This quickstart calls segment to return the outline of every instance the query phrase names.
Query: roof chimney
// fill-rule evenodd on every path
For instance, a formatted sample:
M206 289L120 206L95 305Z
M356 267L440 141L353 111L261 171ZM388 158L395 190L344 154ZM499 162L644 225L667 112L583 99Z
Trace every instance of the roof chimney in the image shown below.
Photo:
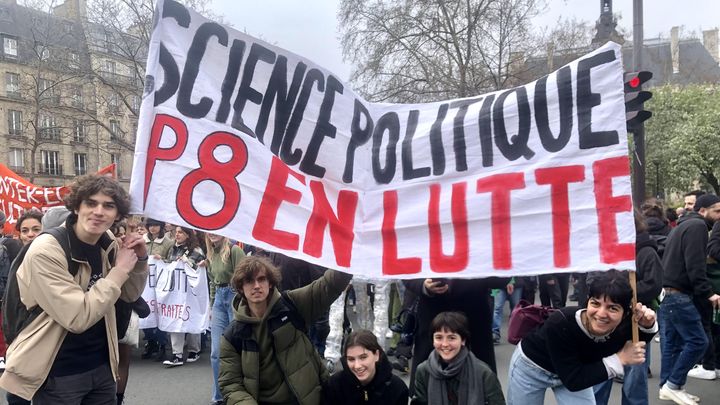
M53 14L58 16L67 18L72 19L85 19L87 15L87 9L86 0L65 0L65 2L53 8Z
M671 28L671 55L673 74L676 74L680 72L679 61L679 26L675 26Z
M703 31L703 43L705 47L710 54L716 62L720 63L719 33L719 29L715 27L715 29Z

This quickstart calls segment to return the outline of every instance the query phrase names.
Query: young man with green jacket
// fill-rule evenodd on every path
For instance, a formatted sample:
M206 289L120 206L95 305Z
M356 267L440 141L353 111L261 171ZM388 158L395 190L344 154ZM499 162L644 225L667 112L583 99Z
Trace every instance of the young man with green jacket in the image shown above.
M251 256L244 259L236 270L231 283L238 293L234 301L235 319L226 330L221 341L219 386L228 405L268 403L283 404L317 405L321 400L321 385L329 377L322 360L305 333L306 328L340 296L351 280L351 275L332 270L326 271L323 277L304 287L282 293L276 288L280 282L280 272L270 261L261 257Z

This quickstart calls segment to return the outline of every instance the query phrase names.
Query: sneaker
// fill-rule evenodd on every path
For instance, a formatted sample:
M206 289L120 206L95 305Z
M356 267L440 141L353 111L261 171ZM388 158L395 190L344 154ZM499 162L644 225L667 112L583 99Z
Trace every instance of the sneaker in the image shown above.
M152 357L159 351L159 346L157 342L153 341L149 341L145 344L143 353L141 354L141 358L144 359L148 359Z
M162 363L166 366L171 367L181 366L183 365L183 361L182 356L175 355L173 359L171 360L166 360Z
M692 400L698 403L700 402L700 397L689 393L683 389L683 393Z
M705 369L702 365L695 365L688 373L688 377L706 380L715 380L717 377L716 370L709 370Z
M0 371L1 371L5 370L6 366L4 357L0 357Z
M199 353L195 352L189 352L187 357L186 362L191 363L196 361L200 359Z
M661 336L657 335L654 337L654 341L657 343L661 342L660 341L660 337Z
M670 400L680 405L696 405L697 403L691 396L681 389L675 390L668 387L666 382L660 389L659 392L659 400Z
M329 374L333 374L335 370L335 362L331 359L327 358L329 359L325 359L326 370L327 369L329 373Z
M396 361L392 362L391 364L393 369L400 371L400 372L406 374L410 372L409 367L408 360L403 356L399 356Z
M501 342L501 336L498 334L493 334L493 342L495 345L499 345Z

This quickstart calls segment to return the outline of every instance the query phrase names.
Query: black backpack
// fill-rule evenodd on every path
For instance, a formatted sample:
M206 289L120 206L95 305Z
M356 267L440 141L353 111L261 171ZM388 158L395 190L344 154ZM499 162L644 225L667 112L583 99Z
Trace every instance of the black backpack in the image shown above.
M3 237L4 238L0 238L0 297L4 295L4 292L6 287L8 276L12 263L5 241L8 239Z
M35 307L29 309L21 302L16 274L32 242L23 247L20 251L10 267L8 274L6 287L3 295L2 308L2 328L5 340L9 345L18 336L21 331L40 315L43 311L41 307L36 305ZM67 229L64 227L56 227L43 232L52 235L58 242L62 248L67 259L69 273L74 277L77 273L79 269L78 263L72 260L70 246Z

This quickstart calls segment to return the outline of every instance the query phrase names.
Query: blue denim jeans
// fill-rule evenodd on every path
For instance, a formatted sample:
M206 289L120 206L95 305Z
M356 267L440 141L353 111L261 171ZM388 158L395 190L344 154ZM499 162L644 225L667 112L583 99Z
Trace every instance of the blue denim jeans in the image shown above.
M644 364L635 366L624 366L624 379L622 387L622 405L646 405L649 403L648 384L648 376L647 371L650 364L650 351L651 353L650 342L646 347L646 360ZM608 403L613 384L613 379L607 381L596 385L594 388L595 397L597 405L607 405Z
M686 294L676 292L671 294L666 294L660 306L659 313L659 323L661 338L661 347L662 359L661 364L660 387L668 381L678 387L683 387L686 382L688 372L703 356L708 344L707 337L702 325L700 316L693 302L692 297Z
M232 301L236 293L229 287L217 287L215 291L215 296L212 308L211 335L211 365L213 372L214 381L213 396L212 401L222 401L223 397L219 389L218 383L219 369L219 360L220 340L225 329L234 318L234 314L232 306Z
M512 311L521 299L522 295L522 288L515 288L511 295L507 295L507 290L503 288L498 290L498 292L494 298L494 314L492 326L493 335L500 336L500 330L503 312L504 303L509 300Z
M531 361L521 352L521 343L516 349L511 359L509 368L507 405L544 405L545 392L549 388L553 390L558 405L595 405L595 399L592 387L573 392L567 389L557 375L542 368Z

